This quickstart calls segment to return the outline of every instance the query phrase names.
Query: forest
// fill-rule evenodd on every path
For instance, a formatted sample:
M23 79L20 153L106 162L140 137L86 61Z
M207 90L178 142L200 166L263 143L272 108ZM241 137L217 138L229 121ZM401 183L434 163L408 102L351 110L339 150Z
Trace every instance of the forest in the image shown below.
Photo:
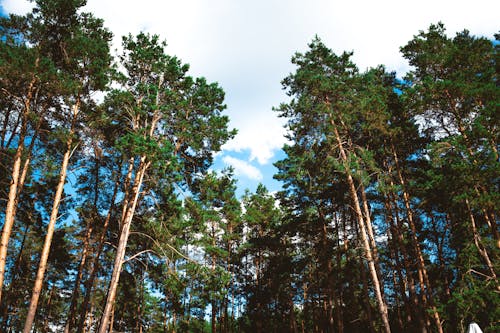
M282 189L276 194L262 185L238 198L236 177L233 169L213 170L214 155L238 132L230 127L222 87L202 77L191 77L188 65L167 52L162 37L145 33L124 36L119 55L112 55L112 35L102 19L82 10L86 0L38 0L29 14L0 17L0 332L146 332L155 333L178 332L328 333L353 332L464 332L473 320L486 332L500 332L500 237L499 232L500 182L499 138L500 134L499 33L492 37L473 36L467 29L448 37L444 23L436 23L414 35L400 50L412 69L401 79L382 65L361 71L352 60L353 52L335 53L316 36L304 52L290 55L295 70L280 82L289 99L272 110L285 120L288 143L282 148L286 156L275 164Z

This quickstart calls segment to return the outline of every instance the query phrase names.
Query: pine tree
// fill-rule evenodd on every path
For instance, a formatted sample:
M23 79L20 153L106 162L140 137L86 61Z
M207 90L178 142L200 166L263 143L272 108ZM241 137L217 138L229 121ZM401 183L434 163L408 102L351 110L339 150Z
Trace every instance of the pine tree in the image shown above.
M285 79L282 84L294 98L291 103L280 106L279 111L282 117L286 117L290 119L287 126L291 133L291 138L296 145L319 145L326 153L326 161L335 162L335 169L331 170L340 173L344 177L354 213L357 220L357 225L378 306L379 313L385 332L390 332L390 328L387 305L383 295L383 286L379 271L377 250L374 240L371 217L364 202L363 175L364 171L361 164L370 162L360 160L353 144L354 139L351 133L357 134L354 129L359 125L356 112L360 102L355 93L359 83L357 67L350 61L350 54L346 53L337 56L322 44L319 39L315 39L309 46L309 51L304 54L296 54L292 61L298 68L296 72Z
M135 38L129 36L123 39L124 53L120 59L125 70L121 82L123 89L115 91L108 97L116 102L109 111L115 114L117 121L127 123L128 132L116 140L117 145L129 162L127 175L125 179L119 242L105 308L102 316L99 332L105 333L108 328L131 226L144 182L147 178L150 168L161 171L167 179L174 182L191 184L194 174L207 169L211 162L213 151L217 151L224 142L232 136L233 132L227 130L227 117L220 115L224 108L222 90L215 84L208 84L205 79L194 79L186 75L189 66L183 64L176 58L164 54L165 43L160 42L158 36L151 36L141 33Z

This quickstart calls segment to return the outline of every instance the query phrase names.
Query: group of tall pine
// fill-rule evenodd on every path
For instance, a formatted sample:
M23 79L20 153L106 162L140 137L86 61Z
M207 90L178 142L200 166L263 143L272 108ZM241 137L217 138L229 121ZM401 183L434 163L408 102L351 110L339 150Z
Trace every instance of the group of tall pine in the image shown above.
M273 110L285 119L288 143L283 147L286 157L275 164L283 189L274 195L262 185L238 199L234 174L231 168L216 172L211 169L214 155L235 133L224 113L224 93L217 83L189 76L189 66L165 52L166 44L157 36L143 33L123 37L122 53L114 57L110 51L112 36L102 20L82 10L86 0L37 0L31 13L0 18L0 285L0 332L223 332L319 332L464 332L471 321L477 322L486 333L500 331L499 237L500 181L499 141L500 129L499 34L493 39L473 36L465 30L450 38L440 22L419 33L400 50L412 68L401 80L381 66L362 71L352 62L352 53L336 54L315 37L305 53L295 53L291 60L297 69L281 82L290 99Z

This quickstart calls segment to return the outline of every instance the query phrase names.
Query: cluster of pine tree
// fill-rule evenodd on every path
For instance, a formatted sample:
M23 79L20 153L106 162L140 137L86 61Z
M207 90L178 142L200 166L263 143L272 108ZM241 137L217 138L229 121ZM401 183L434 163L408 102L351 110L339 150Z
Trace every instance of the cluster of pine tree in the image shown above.
M121 56L113 57L110 52L111 34L102 20L82 11L86 0L36 0L34 9L27 15L0 18L0 223L0 332L224 332L463 332L474 319L487 333L500 330L499 237L500 171L498 144L500 129L498 66L499 35L495 40L472 36L466 30L449 39L442 24L433 25L400 49L413 68L401 81L382 66L361 72L351 60L352 53L335 54L316 37L306 51L291 58L296 70L281 82L291 99L274 110L287 120L286 157L275 164L284 189L274 196L262 185L238 199L232 170L210 171L213 156L235 133L224 114L224 92L216 83L188 76L188 66L165 52L165 42L145 33L123 38Z

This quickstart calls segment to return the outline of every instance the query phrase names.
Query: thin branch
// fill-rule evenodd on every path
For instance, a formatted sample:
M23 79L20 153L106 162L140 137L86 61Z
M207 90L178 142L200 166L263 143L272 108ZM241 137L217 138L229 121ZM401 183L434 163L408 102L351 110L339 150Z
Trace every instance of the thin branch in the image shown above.
M157 254L156 252L150 249L146 249L148 250L144 250L139 252L123 261L123 265L124 264L129 261L131 261L141 255L145 253L151 252L152 253Z
M155 239L149 235L141 232L131 232L131 234L138 234L144 236L152 241L163 253L163 257L168 257L165 250L161 244ZM182 253L177 250L176 248L169 244L164 244L174 252L183 258L191 262L196 264L201 265L201 264Z

